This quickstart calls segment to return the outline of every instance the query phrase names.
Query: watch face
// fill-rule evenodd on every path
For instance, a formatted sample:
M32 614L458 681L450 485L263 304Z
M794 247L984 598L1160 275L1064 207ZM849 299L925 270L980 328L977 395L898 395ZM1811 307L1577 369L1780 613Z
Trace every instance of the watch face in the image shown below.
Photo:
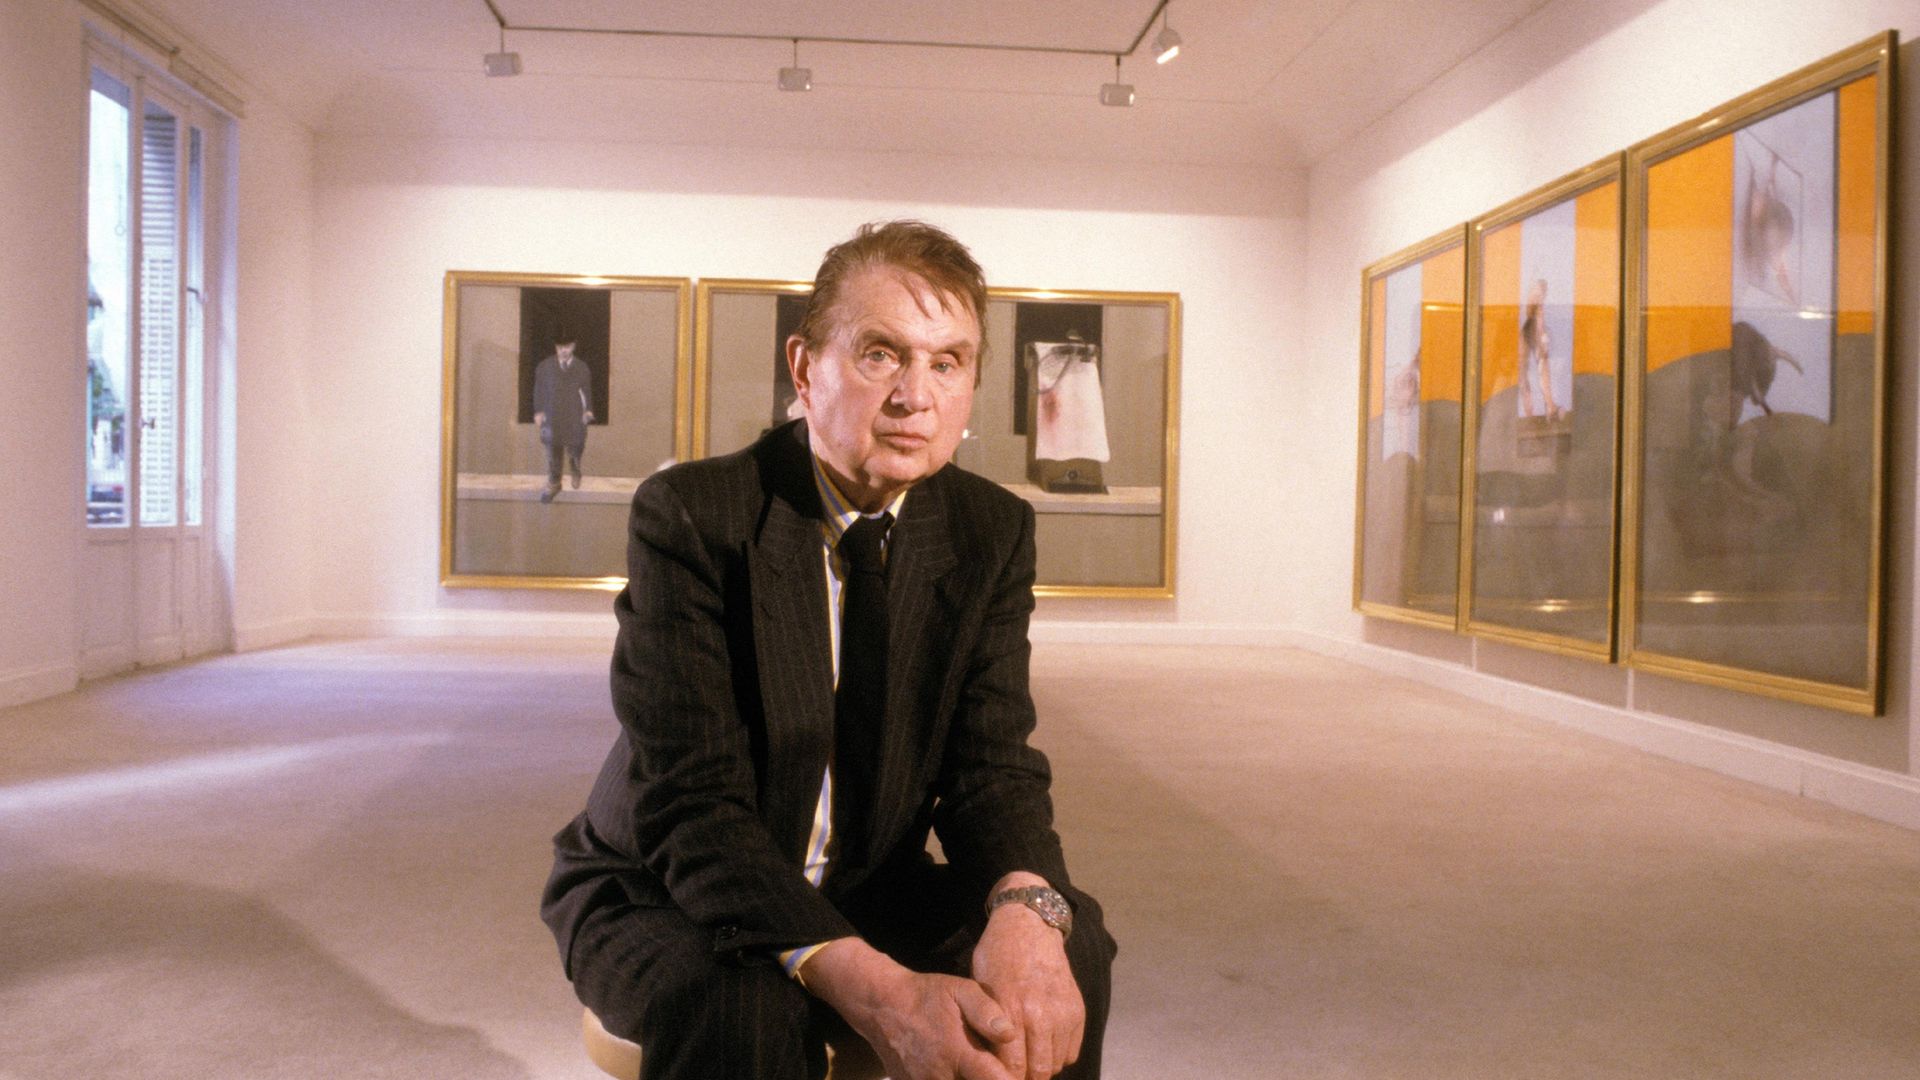
M1033 899L1036 906L1048 921L1057 925L1066 921L1070 913L1063 899L1055 892L1037 894Z
M1041 886L1027 886L1007 890L994 897L992 908L1008 903L1019 903L1038 914L1046 923L1065 934L1070 933L1072 922L1071 907L1060 893L1052 888Z

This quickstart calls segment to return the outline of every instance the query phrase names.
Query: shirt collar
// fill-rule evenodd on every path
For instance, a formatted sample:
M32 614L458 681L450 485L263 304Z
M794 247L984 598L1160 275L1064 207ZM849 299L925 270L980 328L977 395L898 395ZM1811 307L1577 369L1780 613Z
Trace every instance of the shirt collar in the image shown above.
M847 499L843 496L828 474L817 456L810 456L813 477L824 510L829 544L836 547L843 533L861 516L878 516L878 514L864 515ZM884 507L882 512L892 514L895 521L899 520L901 508L908 491L903 490Z

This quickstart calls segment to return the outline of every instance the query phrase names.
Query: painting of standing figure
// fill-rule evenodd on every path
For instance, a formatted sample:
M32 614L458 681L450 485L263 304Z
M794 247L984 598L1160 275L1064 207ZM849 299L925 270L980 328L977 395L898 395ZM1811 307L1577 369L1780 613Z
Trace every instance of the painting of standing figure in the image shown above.
M687 279L450 270L443 281L442 473L440 583L451 587L617 589L624 578L624 515L639 480L687 451L685 412L691 284Z
M1616 424L1618 385L1622 184L1618 157L1596 163L1491 212L1473 223L1477 288L1467 377L1469 416L1464 518L1469 556L1462 587L1468 631L1514 643L1603 659L1612 657Z

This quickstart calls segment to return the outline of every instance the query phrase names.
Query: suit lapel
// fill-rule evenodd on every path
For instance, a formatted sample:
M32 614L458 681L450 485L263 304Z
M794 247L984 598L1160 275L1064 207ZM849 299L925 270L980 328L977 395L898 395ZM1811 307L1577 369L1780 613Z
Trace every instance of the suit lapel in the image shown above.
M834 700L821 525L823 514L814 485L803 424L792 439L770 439L761 463L768 499L748 555L754 611L754 639L764 706L769 769L767 820L782 823L781 842L800 858L833 742ZM935 475L909 493L888 542L889 663L887 697L888 722L882 734L869 838L877 848L859 855L843 885L850 887L910 823L919 806L921 765L937 751L938 702L952 662L952 634L959 608L943 587L957 561L941 476Z
M747 556L754 611L753 636L763 704L768 775L767 821L780 823L782 845L791 848L796 859L802 858L833 739L832 659L822 550L821 511L809 470L804 436L792 442L776 438L762 462L762 479L769 497Z

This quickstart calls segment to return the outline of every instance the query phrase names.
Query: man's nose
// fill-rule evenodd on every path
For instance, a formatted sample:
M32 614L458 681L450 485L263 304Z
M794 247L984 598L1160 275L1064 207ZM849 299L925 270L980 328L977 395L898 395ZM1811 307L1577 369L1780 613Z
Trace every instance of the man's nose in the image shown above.
M920 411L930 407L932 402L932 392L931 374L924 363L910 362L903 366L890 398L891 403L900 408L910 411Z

